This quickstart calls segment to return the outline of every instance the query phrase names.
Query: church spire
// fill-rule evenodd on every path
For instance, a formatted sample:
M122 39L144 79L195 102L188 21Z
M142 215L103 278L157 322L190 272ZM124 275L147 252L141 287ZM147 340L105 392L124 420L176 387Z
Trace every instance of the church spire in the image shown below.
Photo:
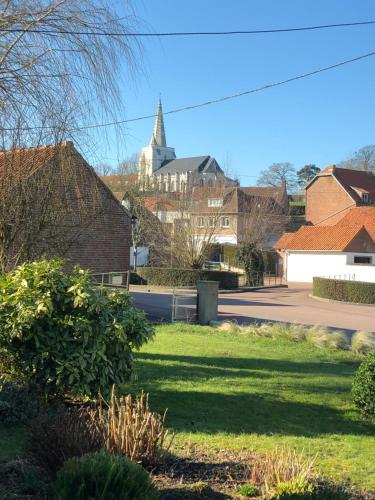
M150 143L150 145L156 145L162 147L167 147L166 140L163 115L161 99L159 98L158 106L157 111L157 115L155 121L153 133Z

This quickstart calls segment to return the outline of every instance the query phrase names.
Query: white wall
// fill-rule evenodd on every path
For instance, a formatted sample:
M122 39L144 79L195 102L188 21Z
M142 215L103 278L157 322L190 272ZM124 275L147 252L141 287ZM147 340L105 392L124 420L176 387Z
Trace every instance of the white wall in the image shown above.
M338 276L340 275L343 280L345 275L355 275L355 281L375 282L375 265L356 265L352 264L355 255L371 256L375 264L375 254L364 253L324 252L287 251L287 262L286 277L287 281L304 282L312 282L313 276L329 277Z

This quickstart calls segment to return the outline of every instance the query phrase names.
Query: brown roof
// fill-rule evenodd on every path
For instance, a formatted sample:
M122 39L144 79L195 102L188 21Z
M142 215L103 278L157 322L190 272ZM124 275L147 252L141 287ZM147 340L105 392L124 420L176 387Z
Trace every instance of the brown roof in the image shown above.
M341 168L331 165L321 171L307 186L307 189L317 178L332 175L342 186L352 198L356 202L362 202L362 197L357 193L368 193L370 199L375 200L375 175L369 172L343 168Z
M344 251L354 239L360 236L374 243L375 243L375 207L357 207L350 210L346 216L333 226L302 226L296 233L285 233L273 247L277 249L296 250L331 250Z
M0 151L0 177L5 175L8 181L12 179L19 180L27 178L67 149L73 145L69 141L61 144L55 145L40 146L28 148L19 148L7 151Z
M173 205L155 196L151 196L147 197L143 197L143 203L146 209L147 209L152 212L159 211L174 211L177 209Z

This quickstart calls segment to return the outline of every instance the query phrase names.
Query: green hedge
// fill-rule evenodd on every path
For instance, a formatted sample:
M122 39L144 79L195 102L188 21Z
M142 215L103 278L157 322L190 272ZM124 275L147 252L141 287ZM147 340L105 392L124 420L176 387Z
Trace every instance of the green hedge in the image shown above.
M234 289L238 288L239 278L239 274L237 273L225 271L215 271L199 269L200 270L190 269L167 268L145 267L137 268L137 277L131 276L132 283L137 284L143 283L145 284L159 286L188 286L195 285L198 280L219 281L219 289Z
M361 282L357 281L339 280L317 277L313 277L313 296L346 302L370 304L375 304L375 283Z

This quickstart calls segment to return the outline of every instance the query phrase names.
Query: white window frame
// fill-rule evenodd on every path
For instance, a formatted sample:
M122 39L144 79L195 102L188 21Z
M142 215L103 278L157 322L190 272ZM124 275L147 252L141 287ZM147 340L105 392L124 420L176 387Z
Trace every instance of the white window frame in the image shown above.
M199 228L203 228L205 225L205 221L204 217L200 216L198 217L197 218L197 227Z
M208 207L222 207L223 205L223 199L217 198L209 198L208 201Z
M220 221L222 229L223 228L229 228L230 226L230 220L228 216L222 216Z
M356 255L354 255L353 260L353 264L356 265L373 265L373 261L372 256ZM363 259L369 259L369 262L356 262L354 261L358 258Z
M211 228L215 228L216 226L216 224L215 217L210 216L209 218L208 216L208 227Z

